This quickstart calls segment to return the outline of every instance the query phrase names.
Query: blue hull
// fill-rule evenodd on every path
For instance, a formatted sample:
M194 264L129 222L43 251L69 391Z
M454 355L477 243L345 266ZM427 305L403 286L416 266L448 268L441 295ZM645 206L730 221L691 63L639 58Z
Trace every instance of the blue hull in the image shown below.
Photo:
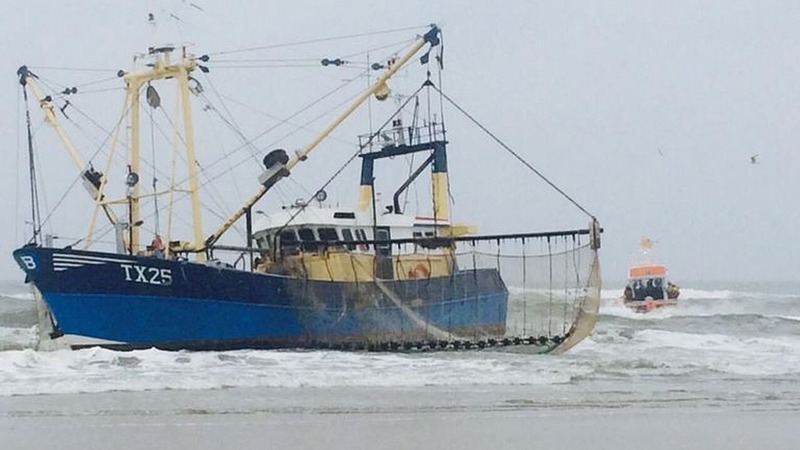
M481 338L502 336L505 332L508 292L496 269L460 271L451 276L417 280L391 280L379 282L338 282L300 279L270 274L248 272L224 266L104 253L34 247L24 247L14 252L14 257L27 276L42 294L55 319L58 332L65 334L114 341L108 346L127 348L156 347L168 349L206 349L312 347L351 343L368 344L450 338Z

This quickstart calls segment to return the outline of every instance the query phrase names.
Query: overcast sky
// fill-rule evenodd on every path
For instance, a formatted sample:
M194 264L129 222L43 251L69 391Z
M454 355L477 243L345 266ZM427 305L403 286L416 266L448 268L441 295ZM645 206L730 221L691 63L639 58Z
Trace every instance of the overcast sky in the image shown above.
M199 54L438 23L442 27L445 45L444 91L597 217L605 229L601 256L604 279L619 281L636 258L638 241L644 234L656 241L657 258L667 264L674 280L800 281L800 176L800 3L788 1L609 1L605 2L481 1L291 1L119 1L87 2L61 1L3 2L0 17L1 104L0 129L6 163L0 164L3 237L0 279L20 278L9 253L26 239L27 197L19 88L15 74L19 65L105 69L128 68L132 55L159 40L194 43ZM528 231L583 227L589 220L516 163L451 108L447 112L455 218L478 224L483 232ZM350 75L324 75L331 85L309 83L321 68L273 69L251 74L228 69L213 69L214 86L256 101L262 113L284 118ZM297 179L312 189L354 150L355 134L366 131L363 121L337 133L341 145L297 168ZM39 70L50 78L76 83L101 79L110 73ZM122 101L120 97L106 106L87 105L110 129ZM227 197L246 196L255 190L256 165L245 168L253 180L223 191ZM326 58L319 46L282 52L280 58ZM239 124L249 137L268 127L267 120L242 117ZM347 196L338 203L354 204L357 178L346 179ZM403 41L419 30L385 36L383 42ZM421 80L410 75L396 82L410 90ZM61 166L64 181L75 176L71 166ZM147 12L154 12L159 26L147 25ZM213 216L206 219L206 234L218 222ZM302 133L285 148L302 145ZM34 110L34 125L42 122L38 111ZM56 203L59 193L52 193L47 201ZM86 224L84 211L75 214Z

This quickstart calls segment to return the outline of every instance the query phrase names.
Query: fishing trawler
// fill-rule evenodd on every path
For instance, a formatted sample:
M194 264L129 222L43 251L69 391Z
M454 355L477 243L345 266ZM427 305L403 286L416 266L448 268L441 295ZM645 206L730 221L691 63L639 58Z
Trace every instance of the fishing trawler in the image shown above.
M129 130L127 143L118 138L123 118L108 135L108 160L100 167L95 153L90 161L69 138L58 114L74 103L75 88L46 93L34 70L24 66L17 73L27 102L30 93L66 148L92 203L86 237L59 247L44 232L37 191L35 148L29 138L32 240L12 254L46 310L48 338L72 348L99 346L115 349L143 348L213 350L244 348L309 348L386 351L522 347L533 353L563 352L590 334L596 320L600 291L598 255L600 227L593 217L588 227L575 230L478 235L475 226L451 222L447 145L444 124L435 120L404 126L400 112L424 90L448 99L431 80L429 69L420 86L378 130L361 137L356 155L362 162L357 204L352 208L326 205L326 182L313 191L313 196L268 214L256 209L258 203L286 179L350 114L371 98L384 101L389 95L388 80L424 49L420 64L429 64L428 54L440 47L440 29L432 25L404 53L387 57L386 64L373 64L368 70L381 70L381 74L307 144L292 153L279 148L265 153L255 192L210 234L204 234L191 100L203 91L195 72L209 73L209 57L192 55L187 48L156 47L136 58L133 70L118 72L127 92L123 109ZM141 110L165 110L159 88L164 83L176 83L175 118L170 118L172 156L168 164L144 163ZM392 205L380 211L374 186L378 164L422 154L422 159L394 193ZM408 212L399 197L428 169L430 173L430 215ZM173 210L180 196L188 196L192 232L186 240L178 237L172 222L179 217ZM242 220L245 224L244 240L238 245L221 244L221 237ZM99 217L114 236L113 249L105 249L96 237ZM139 183L148 168L154 171L152 190ZM158 190L155 172L170 178L167 189ZM187 181L183 184L176 168L182 160ZM142 213L147 201L155 207L153 216ZM167 227L159 226L158 213L167 214ZM117 184L110 175L116 166L122 182ZM128 151L124 158L117 155L118 148ZM28 110L27 126L30 137L31 116ZM144 244L143 233L153 236ZM324 59L323 67L337 61Z
M652 263L648 261L633 266L628 269L628 281L623 293L623 304L637 312L648 312L666 306L673 306L677 304L677 300L680 293L679 287L668 280L666 267L661 264ZM647 255L652 246L652 240L643 237L640 243L643 254Z

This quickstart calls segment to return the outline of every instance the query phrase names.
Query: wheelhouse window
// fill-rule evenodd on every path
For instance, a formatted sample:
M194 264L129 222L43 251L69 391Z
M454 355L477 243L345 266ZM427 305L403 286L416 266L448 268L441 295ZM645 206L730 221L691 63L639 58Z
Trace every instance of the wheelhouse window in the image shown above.
M320 241L325 242L338 242L339 238L336 229L332 228L318 228L317 232Z
M298 241L296 234L294 230L285 230L280 233L280 240L282 245L296 244Z
M382 243L380 244L375 244L376 250L377 253L384 256L388 256L391 255L391 243ZM376 231L376 241L386 241L390 240L390 233L388 229L378 228Z
M357 240L364 241L368 240L367 239L366 234L363 229L355 229ZM367 244L359 244L359 249L364 251L369 250L369 245Z
M298 234L301 242L301 248L305 251L318 251L320 247L319 241L317 241L313 230L308 228L302 228L298 230Z
M279 237L280 241L280 247L281 251L284 255L293 253L297 251L298 247L298 241L297 236L294 230L285 230L280 233Z
M310 241L315 241L316 239L314 233L312 229L304 228L298 230L298 233L300 240L305 242Z
M261 235L256 237L256 245L259 249L264 250L268 250L269 248L269 242L267 236L268 235Z
M354 239L352 232L349 228L346 228L342 229L342 237L345 242L345 247L349 250L355 250L356 246L351 243L355 240Z
M421 239L423 235L423 234L421 231L413 231L412 234L413 239ZM419 247L419 244L415 243L414 244L414 251L417 251Z

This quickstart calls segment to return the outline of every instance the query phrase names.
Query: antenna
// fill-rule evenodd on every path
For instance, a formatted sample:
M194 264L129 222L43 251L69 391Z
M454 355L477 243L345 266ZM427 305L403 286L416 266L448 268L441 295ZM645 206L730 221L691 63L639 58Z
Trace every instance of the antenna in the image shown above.
M165 34L168 33L173 37L180 34L180 26L187 23L188 18L190 23L192 15L196 13L204 12L203 8L195 2L183 0L179 6L169 7L150 7L145 15L147 24L152 32L150 38L152 44L159 44L165 42ZM170 32L174 30L178 33ZM168 25L175 25L173 27Z

